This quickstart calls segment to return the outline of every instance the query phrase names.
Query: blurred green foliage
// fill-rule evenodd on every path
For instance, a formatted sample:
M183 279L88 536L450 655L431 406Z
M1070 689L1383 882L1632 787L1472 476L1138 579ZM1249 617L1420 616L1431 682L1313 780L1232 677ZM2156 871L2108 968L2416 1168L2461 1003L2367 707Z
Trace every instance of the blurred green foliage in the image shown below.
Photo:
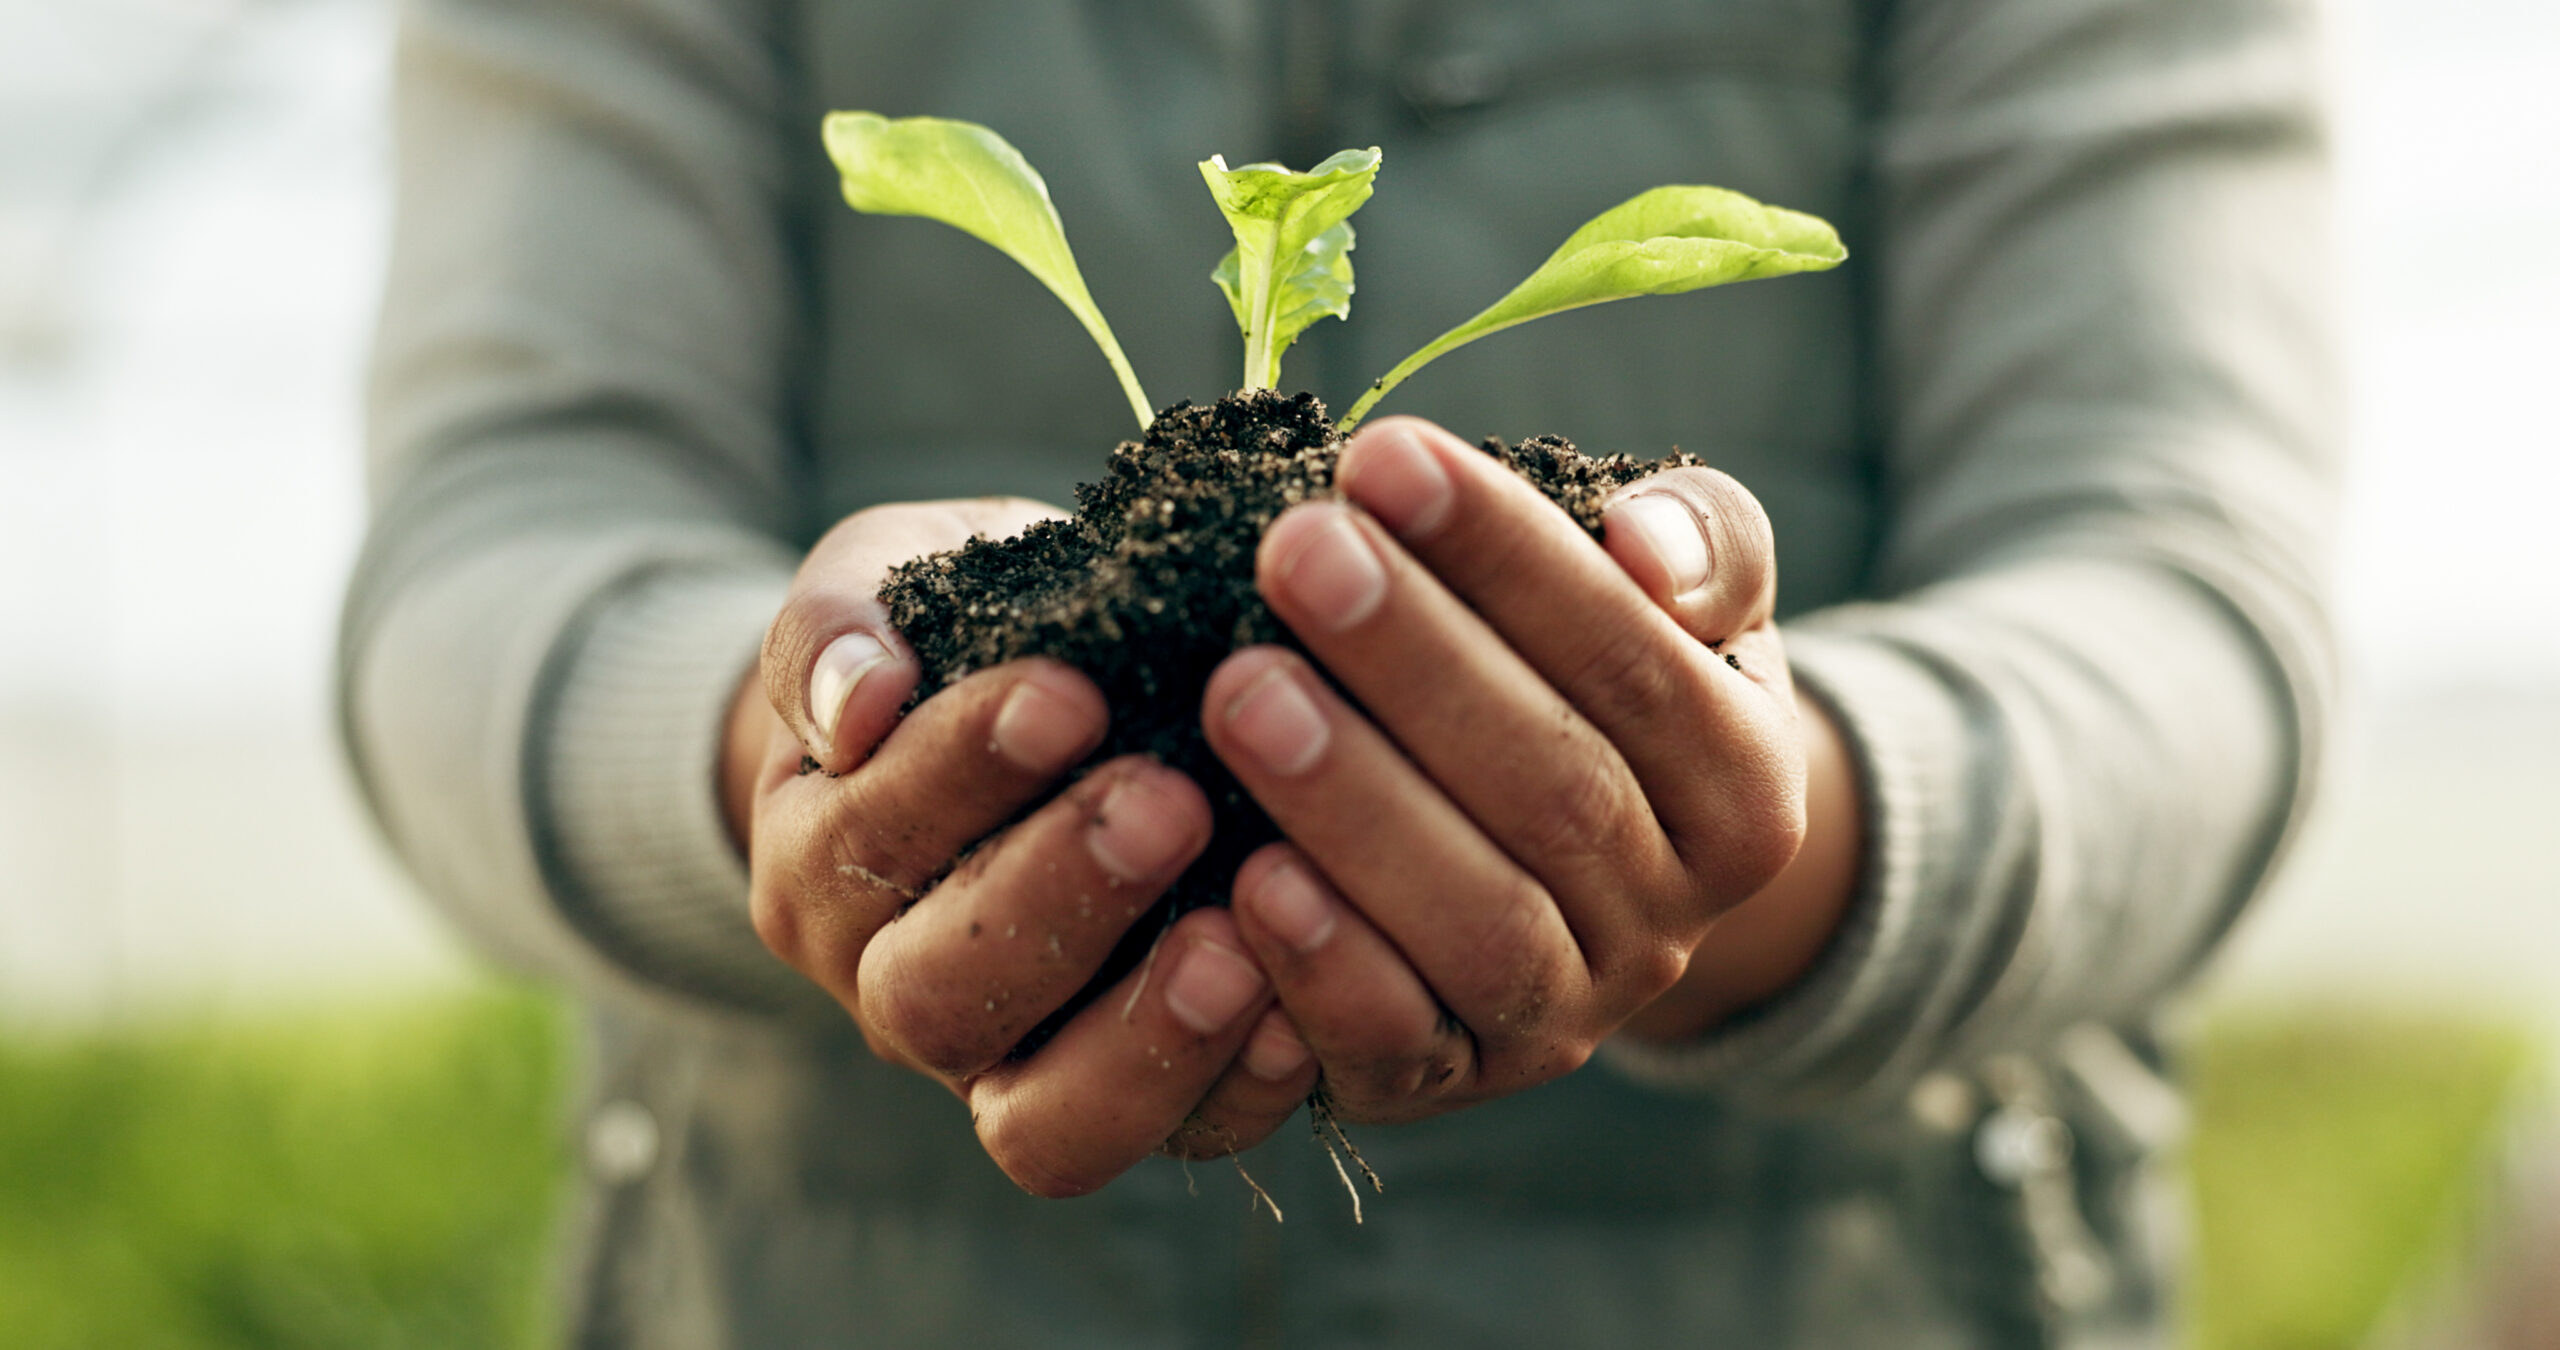
M562 1018L549 1000L521 992L489 992L411 1006L191 1027L161 1026L61 1042L0 1037L0 1345L15 1350L257 1350L527 1347L547 1343L552 1234L565 1158L555 1122L566 1064Z
M570 1064L564 1015L546 997L518 991L484 991L401 1006L192 1027L159 1026L56 1042L0 1037L0 1346L13 1350L387 1350L540 1347L551 1333L552 1237L569 1164L558 1115ZM2198 1124L2190 1149L2197 1224L2187 1342L2196 1350L2342 1350L2363 1341L2395 1294L2451 1257L2476 1207L2481 1169L2538 1062L2530 1037L2493 1021L2295 1007L2211 1018L2189 1054Z
M2340 1350L2366 1342L2397 1297L2458 1259L2480 1209L2487 1172L2504 1141L2504 1123L2533 1084L2539 1054L2531 1036L2500 1020L2340 1006L2237 1010L2210 1020L2187 1056L2196 1122L2188 1159L2196 1213L2186 1340L2196 1350Z

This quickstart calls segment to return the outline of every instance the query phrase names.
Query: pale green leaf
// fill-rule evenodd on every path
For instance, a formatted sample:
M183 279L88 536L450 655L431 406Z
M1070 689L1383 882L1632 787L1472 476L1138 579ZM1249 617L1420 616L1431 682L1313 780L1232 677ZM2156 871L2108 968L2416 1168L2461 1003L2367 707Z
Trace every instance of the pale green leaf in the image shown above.
M990 129L973 123L926 117L890 119L868 112L834 112L823 121L823 140L841 175L844 198L855 210L871 214L919 216L947 223L987 243L1017 261L1065 304L1102 349L1143 428L1152 423L1153 409L1081 276L1043 179L1014 147Z
M1243 388L1272 388L1277 384L1281 355L1305 328L1321 317L1346 318L1353 285L1349 253L1355 241L1347 219L1370 197L1381 156L1375 148L1340 151L1305 173L1263 162L1230 170L1219 155L1201 163L1200 170L1236 237L1236 246L1211 275L1234 309L1246 346Z
M1432 359L1491 333L1564 310L1644 295L1674 294L1723 284L1833 268L1847 257L1833 228L1818 217L1765 205L1739 193L1706 186L1667 186L1644 192L1577 229L1532 275L1487 309L1430 342L1372 385L1340 422L1345 431L1356 424L1379 399Z
M1356 246L1356 234L1347 220L1320 234L1306 246L1301 260L1284 282L1280 313L1273 329L1292 338L1321 317L1347 318L1355 287L1348 253ZM1226 296L1242 327L1248 322L1240 283L1239 251L1231 248L1211 276Z

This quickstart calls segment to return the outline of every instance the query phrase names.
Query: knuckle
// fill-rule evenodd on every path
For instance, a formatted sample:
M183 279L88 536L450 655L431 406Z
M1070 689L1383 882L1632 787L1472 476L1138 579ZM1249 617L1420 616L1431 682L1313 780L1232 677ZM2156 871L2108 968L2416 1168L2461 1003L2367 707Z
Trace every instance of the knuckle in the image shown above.
M1569 670L1564 686L1571 701L1599 726L1608 727L1645 723L1665 717L1688 691L1684 664L1671 659L1636 623L1623 619L1597 632Z
M1435 1027L1410 1028L1347 1035L1327 1045L1323 1056L1322 1087L1336 1103L1372 1119L1409 1116L1408 1103L1436 1097L1466 1082L1465 1057Z
M931 1070L957 1077L981 1071L1002 1052L990 1035L998 1028L965 998L942 998L922 992L939 988L942 984L913 971L913 961L891 944L876 943L866 956L864 976L856 986L864 1022L907 1058Z
M1604 978L1622 992L1617 1002L1632 1011L1650 1003L1679 982L1689 966L1690 949L1676 941L1665 939L1645 943L1617 958Z
M857 1017L855 1023L868 1051L880 1062L902 1068L913 1068L912 1063L903 1056L873 1028Z
M1596 1047L1596 1042L1586 1037L1574 1036L1544 1039L1522 1047L1490 1068L1487 1076L1494 1080L1498 1091L1510 1092L1543 1085L1576 1072L1588 1062Z
M1735 904L1763 889L1793 861L1803 841L1807 824L1800 794L1772 793L1733 806L1726 816L1727 827L1720 831L1713 850L1719 891Z
M917 859L923 829L912 820L896 826L885 826L874 816L897 816L897 811L864 811L855 801L839 801L826 824L822 854L827 874L814 880L831 891L884 894L896 897L901 907L919 900L924 883L934 878L945 859L924 862Z
M1456 1095L1471 1084L1467 1068L1469 1056L1461 1053L1457 1037L1446 1037L1428 1051L1404 1065L1396 1077L1391 1095L1395 1098L1421 1103L1435 1102Z
M1506 1016L1505 1027L1524 1025L1531 1012L1542 1012L1548 1000L1545 992L1551 981L1549 943L1554 902L1547 889L1526 874L1514 873L1508 885L1499 887L1486 903L1488 917L1475 936L1472 967L1478 971L1519 971L1514 987L1495 992Z
M1568 874L1589 870L1593 865L1613 866L1628 854L1629 785L1622 779L1616 757L1604 750L1558 756L1555 762L1568 768L1567 775L1539 796L1523 823L1525 855L1550 868L1562 867Z
M981 1145L1006 1176L1027 1193L1041 1199L1069 1199L1091 1194L1107 1183L1114 1174L1070 1154L1053 1141L1049 1132L1025 1128L1019 1121L1019 1112L1001 1111L982 1114L979 1126Z
M764 946L778 958L795 968L803 967L806 931L798 908L787 898L776 893L772 886L760 882L751 886L750 915L752 928Z
M916 1000L880 994L874 985L866 983L859 991L863 1023L901 1058L936 1073L958 1077L985 1068L981 1057L967 1053L964 1038L945 1011L922 1007Z

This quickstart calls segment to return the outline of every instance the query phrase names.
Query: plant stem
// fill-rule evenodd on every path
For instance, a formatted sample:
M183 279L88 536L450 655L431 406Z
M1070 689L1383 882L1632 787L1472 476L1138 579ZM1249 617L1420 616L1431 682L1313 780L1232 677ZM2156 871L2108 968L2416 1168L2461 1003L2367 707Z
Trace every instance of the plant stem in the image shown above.
M1277 223L1264 223L1265 247L1253 251L1252 260L1240 255L1239 286L1242 294L1248 297L1252 319L1246 334L1242 390L1248 391L1276 388L1278 372L1278 353L1273 349L1272 335L1277 326L1276 260L1271 256L1278 232Z
M1137 419L1142 435L1155 421L1154 409L1125 355L1109 329L1096 311L1090 320L1078 311L1079 320L1100 347L1123 390Z
M1449 335L1445 335L1406 358L1370 386L1337 423L1337 429L1347 435L1384 396L1427 363L1457 346L1463 345L1463 341L1451 341Z

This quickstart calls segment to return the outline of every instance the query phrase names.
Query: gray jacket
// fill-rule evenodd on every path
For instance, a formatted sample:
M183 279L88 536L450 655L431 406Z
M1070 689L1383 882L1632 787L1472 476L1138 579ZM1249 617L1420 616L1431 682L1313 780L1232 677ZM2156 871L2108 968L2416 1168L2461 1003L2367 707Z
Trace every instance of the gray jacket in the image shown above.
M2300 815L2332 682L2321 590L2338 471L2325 292L2324 170L2309 0L1399 0L1195 0L977 5L806 0L408 0L399 54L400 219L372 392L373 529L349 596L341 650L345 736L374 811L432 894L494 953L576 985L593 1007L592 1170L574 1305L582 1345L1713 1343L1842 1347L2126 1342L2160 1327L2139 1176L2173 1116L2127 1044L2235 919ZM1775 521L1791 659L1851 737L1870 821L1866 877L1839 937L1801 986L1690 1047L1617 1047L1584 1073L1509 1101L1361 1139L1390 1186L1356 1229L1324 1159L1288 1132L1246 1160L1290 1215L1274 1226L1222 1169L1153 1162L1084 1202L1028 1200L976 1151L962 1107L927 1082L871 1062L839 1013L760 948L711 792L720 716L801 549L840 515L873 502L998 491L1060 499L1129 428L1117 389L1069 317L1005 259L948 229L845 212L814 131L831 106L964 117L1000 128L1046 173L1094 290L1156 397L1206 399L1233 383L1231 318L1205 278L1224 233L1191 164L1385 147L1350 324L1320 324L1291 355L1289 381L1338 399L1518 278L1584 217L1656 182L1715 182L1840 222L1854 259L1838 273L1576 313L1495 338L1432 367L1390 403L1473 435L1560 432L1595 450L1697 451L1755 491Z

